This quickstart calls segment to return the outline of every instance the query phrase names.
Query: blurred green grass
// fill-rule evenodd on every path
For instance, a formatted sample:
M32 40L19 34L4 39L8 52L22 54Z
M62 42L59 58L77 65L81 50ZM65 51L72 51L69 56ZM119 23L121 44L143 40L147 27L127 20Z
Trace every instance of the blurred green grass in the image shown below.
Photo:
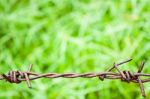
M134 61L122 67L122 69L128 69L136 72L139 63L143 59L147 61L144 71L146 72L150 72L149 65L150 67L150 5L150 0L113 0L115 1L107 0L28 0L1 0L0 3L0 73L5 73L12 69L26 70L30 63L34 64L33 71L45 73L46 72L56 72L60 73L69 72L74 72L81 73L93 71L98 72L106 70L114 62L118 62L132 57ZM66 79L61 78L57 79L39 79L35 81L32 81L33 89L27 89L26 83L18 84L20 85L5 83L5 81L0 81L0 98L7 98L11 99L16 98L25 98L42 99L47 98L54 99L52 98L65 99L88 99L105 98L103 99L118 98L128 99L136 98L140 99L141 96L139 88L137 84L128 84L115 80L112 81L106 80L102 82L96 78L90 79L79 78L75 79ZM146 83L145 87L147 98L150 97L150 84Z

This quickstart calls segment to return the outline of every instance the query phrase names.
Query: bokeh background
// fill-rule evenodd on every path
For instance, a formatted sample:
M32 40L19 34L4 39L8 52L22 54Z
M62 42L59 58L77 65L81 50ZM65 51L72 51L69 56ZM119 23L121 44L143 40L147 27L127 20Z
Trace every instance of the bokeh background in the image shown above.
M104 71L108 68L115 62L119 62L133 57L133 61L122 66L121 69L127 69L136 72L141 61L142 60L146 60L146 64L143 72L150 72L150 0L0 0L0 73L5 73L11 70L27 70L29 64L33 63L33 71L42 73L51 72L56 72L60 73L71 72L81 73L94 71L99 72ZM7 98L12 99L21 99L25 98L42 99L47 99L45 98L53 99L57 98L58 99L108 99L113 98L129 99L136 98L140 99L142 97L140 93L139 85L131 83L130 84L122 82L119 80L107 80L101 81L96 78L89 79L83 78L68 79L62 78L56 79L39 79L32 82L33 88L29 89L24 81L20 85L7 83L4 81L0 81L0 98L3 99ZM145 87L147 98L150 97L150 83L145 83Z

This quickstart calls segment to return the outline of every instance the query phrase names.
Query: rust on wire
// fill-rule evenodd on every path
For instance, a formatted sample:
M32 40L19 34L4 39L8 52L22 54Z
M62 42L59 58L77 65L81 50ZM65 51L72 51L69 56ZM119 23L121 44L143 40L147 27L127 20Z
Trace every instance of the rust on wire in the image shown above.
M133 73L130 71L124 71L120 70L119 66L126 63L130 62L133 59L129 59L127 60L126 60L117 64L115 62L113 65L110 69L106 70L106 72L92 73L85 73L81 74L75 73L66 73L62 74L54 73L47 73L43 74L37 73L31 71L32 67L32 64L29 65L29 67L28 71L25 72L21 71L11 71L7 74L4 74L0 75L0 80L5 80L11 83L21 83L22 81L26 81L27 84L29 88L32 88L31 83L30 81L33 80L41 78L57 78L61 77L66 78L76 78L80 77L85 78L89 78L98 77L102 82L105 79L122 79L120 80L128 83L133 82L133 83L137 83L139 84L142 96L144 97L146 96L145 93L144 87L143 83L150 82L150 75L150 74L142 73L141 73L144 67L145 62L143 60L141 63L139 68L137 72ZM142 76L147 77L149 77L149 78L141 79ZM115 69L118 71L116 72L112 72L113 69Z

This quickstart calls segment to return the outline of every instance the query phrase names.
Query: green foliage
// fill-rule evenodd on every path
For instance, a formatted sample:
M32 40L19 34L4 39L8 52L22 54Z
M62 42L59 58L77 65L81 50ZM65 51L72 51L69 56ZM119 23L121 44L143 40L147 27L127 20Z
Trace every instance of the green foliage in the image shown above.
M107 69L114 61L117 62L130 58L134 58L133 62L123 66L122 69L128 69L136 72L139 62L144 59L147 61L144 71L146 72L150 72L149 65L150 67L150 5L150 0L0 0L0 73L4 73L12 69L26 70L31 62L33 65L33 71L44 73L49 72L57 72L61 73L68 72L74 72L81 73L93 71L99 72ZM97 79L99 78L87 79L82 78L70 79L58 78L60 79L40 79L32 82L33 86L33 89L27 89L26 83L18 84L20 85L5 83L5 81L0 81L0 98L26 98L41 99L48 98L52 99L56 98L65 99L83 99L87 98L91 99L98 98L102 98L106 99L115 98L127 99L134 98L142 98L137 84L127 84L117 80L110 81L106 80L102 82ZM145 84L146 93L149 98L150 95L150 84Z

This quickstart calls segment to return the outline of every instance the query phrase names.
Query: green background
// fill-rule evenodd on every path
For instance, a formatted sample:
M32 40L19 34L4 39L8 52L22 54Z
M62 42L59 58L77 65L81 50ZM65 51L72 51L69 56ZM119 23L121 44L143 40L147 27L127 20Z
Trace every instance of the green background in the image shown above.
M115 62L119 62L133 57L133 61L122 66L121 69L136 72L141 61L146 59L146 64L143 72L150 72L150 0L0 0L0 73L6 73L10 70L27 70L30 63L33 63L33 71L41 73L54 72L62 73L69 72L83 73L88 72L99 72L104 71L108 68ZM54 79L39 79L32 82L33 89L29 89L26 84L26 82L19 84L11 84L5 81L0 81L0 98L3 99L7 98L12 99L18 98L22 99L25 98L42 99L46 98L53 99L92 99L96 98L103 99L112 99L116 98L120 99L129 99L136 98L141 99L140 89L138 84L121 82L120 80L107 80L101 81L97 78L88 79L84 78L76 78L72 79L60 78ZM150 83L144 84L146 93L148 99L150 96Z

